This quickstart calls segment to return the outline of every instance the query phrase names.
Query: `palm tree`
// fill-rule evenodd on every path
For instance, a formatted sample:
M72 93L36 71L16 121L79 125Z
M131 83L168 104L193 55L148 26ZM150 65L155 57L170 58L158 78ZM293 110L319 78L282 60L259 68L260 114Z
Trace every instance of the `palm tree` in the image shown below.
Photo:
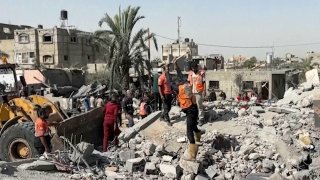
M143 19L145 17L138 15L139 7L133 7L129 6L129 7L122 11L119 7L119 12L112 18L106 13L104 17L99 21L99 26L106 24L108 28L107 30L99 30L95 32L96 38L99 43L106 51L110 55L107 61L108 67L111 72L111 89L113 86L113 80L114 76L121 77L122 88L128 88L130 79L129 74L129 69L134 66L139 67L135 64L140 64L149 60L143 58L142 54L147 53L150 47L145 46L147 41L152 40L157 50L158 50L156 38L154 33L149 34L148 29L139 29L134 35L133 29L139 20ZM141 68L139 70L141 73Z

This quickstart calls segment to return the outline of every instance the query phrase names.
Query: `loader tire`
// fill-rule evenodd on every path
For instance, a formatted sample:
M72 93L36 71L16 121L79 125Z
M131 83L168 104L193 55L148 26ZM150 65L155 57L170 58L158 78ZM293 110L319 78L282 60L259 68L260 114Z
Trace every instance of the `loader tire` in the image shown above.
M40 139L35 137L35 132L34 123L32 122L25 122L23 123L19 123L14 125L10 127L1 135L0 140L0 159L4 161L15 161L23 159L31 158L35 157L39 154L38 149L42 146L40 140Z

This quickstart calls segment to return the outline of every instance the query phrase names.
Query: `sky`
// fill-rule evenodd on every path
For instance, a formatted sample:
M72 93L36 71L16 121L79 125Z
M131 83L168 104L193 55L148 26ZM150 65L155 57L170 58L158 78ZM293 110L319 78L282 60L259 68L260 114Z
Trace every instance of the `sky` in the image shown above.
M68 11L69 19L68 21L69 25L73 25L79 29L92 32L100 28L97 22L107 13L113 17L118 11L119 7L124 8L128 6L141 6L140 14L146 17L138 23L136 29L141 28L150 28L150 31L162 36L170 38L177 39L177 17L181 16L181 35L182 39L187 38L193 39L199 46L199 55L217 54L221 54L226 58L241 55L248 57L255 56L262 60L266 58L266 53L272 51L272 48L227 48L199 45L202 44L236 46L265 46L310 43L319 43L311 45L284 47L277 47L273 49L276 57L284 57L286 53L291 53L301 57L305 57L306 53L312 51L319 52L320 44L320 39L319 35L320 25L320 0L309 0L307 1L297 0L182 0L74 0L0 0L1 8L0 22L5 23L29 25L36 27L38 24L42 24L46 29L55 26L60 26L60 10L64 9ZM157 51L153 48L151 52L152 58L161 57L161 45L174 42L171 40L158 37L159 51Z

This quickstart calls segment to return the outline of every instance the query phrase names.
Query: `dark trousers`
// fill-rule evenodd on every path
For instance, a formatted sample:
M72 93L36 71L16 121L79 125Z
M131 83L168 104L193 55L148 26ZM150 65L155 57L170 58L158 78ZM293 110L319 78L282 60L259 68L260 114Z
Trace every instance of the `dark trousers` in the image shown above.
M162 108L162 102L161 97L159 91L158 93L154 93L155 99L154 106L155 110L161 110Z
M190 143L191 144L195 144L194 132L195 133L200 132L200 131L197 126L198 112L198 110L197 105L193 105L186 109L183 109L183 112L186 113L187 121L187 137Z
M170 113L171 108L172 98L172 94L164 94L163 104L163 108L162 117L163 118L168 122L170 122L169 111Z

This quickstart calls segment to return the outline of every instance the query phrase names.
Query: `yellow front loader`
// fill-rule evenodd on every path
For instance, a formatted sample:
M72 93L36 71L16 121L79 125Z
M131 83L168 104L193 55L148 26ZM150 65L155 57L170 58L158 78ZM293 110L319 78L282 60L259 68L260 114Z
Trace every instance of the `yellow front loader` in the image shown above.
M64 136L69 139L72 136L82 137L82 140L96 145L97 146L102 144L103 126L102 128L103 118L103 109L99 108L77 116L70 117L60 109L60 107L42 96L34 95L25 98L19 96L19 90L17 78L15 70L15 65L11 64L0 64L0 160L9 161L13 161L35 157L42 153L44 149L39 139L34 136L34 123L38 117L37 109L45 105L49 105L52 111L48 120L52 135L57 135L54 137ZM25 82L23 77L20 77L20 81L25 87ZM58 146L59 144L53 143L53 146ZM59 149L59 147L53 147L54 149Z

